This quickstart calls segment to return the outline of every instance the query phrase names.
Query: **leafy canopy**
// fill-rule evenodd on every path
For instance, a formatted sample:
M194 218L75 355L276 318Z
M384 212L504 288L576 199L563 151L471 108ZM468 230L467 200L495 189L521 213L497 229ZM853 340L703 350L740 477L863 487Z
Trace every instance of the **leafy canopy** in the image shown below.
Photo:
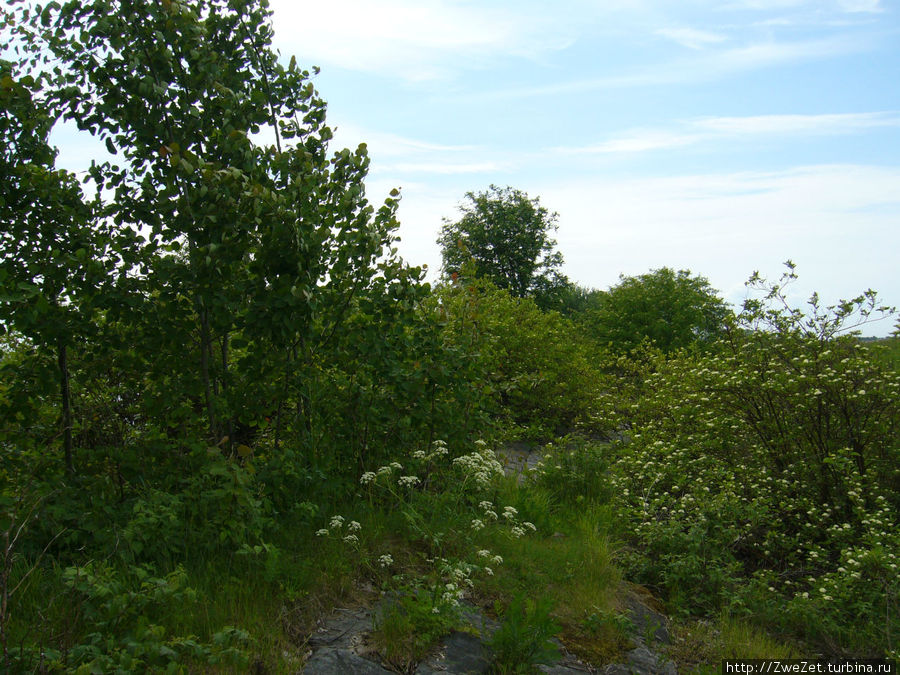
M652 340L661 351L669 352L695 344L710 344L723 333L729 309L704 277L691 275L687 270L677 271L664 267L636 277L620 276L620 282L601 297L600 306L594 315L595 330L600 339L611 344L618 351L629 351L646 339Z
M559 271L563 261L562 254L553 250L557 242L550 236L557 228L558 214L550 212L540 204L539 198L531 199L523 192L513 188L491 185L487 191L466 194L466 201L459 208L462 215L458 221L444 220L438 242L442 249L443 271L447 277L462 273L467 264L471 265L475 276L489 279L499 288L507 290L516 297L545 297L566 283Z

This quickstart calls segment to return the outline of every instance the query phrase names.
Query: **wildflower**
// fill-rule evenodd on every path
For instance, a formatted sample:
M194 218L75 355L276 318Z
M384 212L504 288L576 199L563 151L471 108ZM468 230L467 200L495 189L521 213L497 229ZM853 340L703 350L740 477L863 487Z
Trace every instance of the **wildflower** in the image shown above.
M378 564L383 568L388 567L394 563L392 556L389 554L383 554L378 559Z
M482 520L478 519L473 519L471 524L471 528L474 530L480 530L484 528L484 524Z
M408 475L410 476L401 476L398 480L398 484L402 487L413 487L420 482L417 476Z
M388 465L393 469L400 470L402 470L402 465L395 461L396 462L392 462Z
M320 529L316 531L316 536L326 536L330 533L328 529Z
M517 538L521 537L525 535L525 531L522 527L518 526L514 526L510 529L513 536Z
M370 471L366 471L368 472L363 473L360 479L360 483L364 485L369 483L373 481L376 477L375 473Z
M489 576L493 576L494 573L490 567L484 567L484 569L485 573Z
M493 504L489 501L482 501L479 503L479 507L483 510L489 510L493 508Z
M526 521L522 523L523 526L533 531L536 531L536 527L533 523Z
M500 555L496 555L491 559L492 564L498 565L503 563L503 559Z
M512 519L517 515L517 511L514 507L510 506L505 506L503 513L503 517L507 519Z
M332 517L329 523L329 529L340 529L343 525L344 519L341 515L337 515Z
M360 541L359 540L357 536L352 534L350 534L343 537L343 541L349 544L356 544Z
M348 523L347 530L350 532L355 532L360 530L361 526L359 522L355 521L351 521Z
M477 556L479 557L486 558L490 555L490 551L485 549L484 549L477 551Z

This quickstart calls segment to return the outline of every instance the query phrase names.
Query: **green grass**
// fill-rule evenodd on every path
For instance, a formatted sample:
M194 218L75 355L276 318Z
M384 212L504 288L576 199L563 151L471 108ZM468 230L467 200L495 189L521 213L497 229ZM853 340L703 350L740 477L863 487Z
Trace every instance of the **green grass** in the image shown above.
M677 621L672 630L674 641L666 650L666 656L679 663L679 671L718 673L718 664L724 659L788 659L809 656L790 643L771 636L767 630L746 620L738 619L724 615L713 621Z
M192 636L200 643L211 643L224 627L233 626L249 634L246 662L235 664L198 661L189 666L196 672L246 672L248 667L268 674L297 673L307 652L306 639L315 629L317 620L337 606L374 605L383 590L400 588L407 597L382 617L373 636L375 647L384 659L403 671L423 656L438 637L452 626L447 614L435 621L428 602L414 602L410 594L435 582L434 558L461 559L476 546L503 558L502 564L493 565L493 576L479 575L469 596L485 613L510 626L508 638L527 633L532 622L558 627L557 637L577 656L597 665L620 661L634 645L625 611L627 595L635 591L624 578L617 556L623 544L609 505L581 498L571 489L553 489L506 477L494 487L491 499L499 512L505 505L516 508L520 520L535 523L537 531L521 538L471 529L472 510L453 499L411 492L406 510L355 497L345 503L322 505L316 516L286 518L270 535L269 548L252 553L213 557L195 556L183 562L188 584L196 593L194 600L148 605L147 620L164 626L167 636ZM18 640L53 644L65 650L84 641L90 632L86 600L65 587L61 570L46 563L32 577L11 605L11 645ZM746 658L797 654L789 646L770 637L765 628L732 618L708 624L684 622L673 629L677 639L668 656L684 667L713 664L723 658ZM360 523L357 543L349 544L338 537L316 537L316 530L337 513ZM520 609L526 623L509 622L517 598L541 599L540 607ZM394 562L383 570L374 561L389 552ZM161 577L172 570L155 569L152 575Z

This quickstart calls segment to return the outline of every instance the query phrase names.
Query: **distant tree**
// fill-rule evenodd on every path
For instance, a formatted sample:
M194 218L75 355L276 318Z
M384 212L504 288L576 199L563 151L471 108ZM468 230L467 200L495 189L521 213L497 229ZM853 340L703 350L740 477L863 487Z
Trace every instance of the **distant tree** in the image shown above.
M438 241L442 249L443 271L446 277L463 272L468 262L475 276L489 279L499 288L507 290L516 297L534 297L539 301L551 298L567 281L559 271L563 261L562 255L554 249L556 242L550 235L557 229L558 215L541 206L538 198L531 199L523 192L510 187L501 188L493 185L486 191L466 194L466 200L459 208L463 216L455 222L445 218Z
M695 344L709 344L722 335L730 310L704 277L691 275L687 270L677 271L664 267L636 277L621 276L619 283L602 296L592 324L597 336L618 351L626 351L635 347L646 339L651 339L660 350L668 352Z

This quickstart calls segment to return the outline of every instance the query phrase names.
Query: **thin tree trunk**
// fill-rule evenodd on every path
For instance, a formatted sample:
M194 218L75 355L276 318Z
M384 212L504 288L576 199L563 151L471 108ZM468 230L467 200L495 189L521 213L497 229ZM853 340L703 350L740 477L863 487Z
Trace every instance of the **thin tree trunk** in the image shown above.
M218 442L218 427L215 416L213 398L212 385L209 370L211 343L208 315L205 307L202 304L199 312L200 326L200 346L201 374L203 381L207 411L208 415L210 432L213 442Z
M62 407L63 442L65 466L66 470L70 475L74 474L72 419L70 395L69 376L67 362L67 351L65 343L60 339L58 343L58 364L60 376Z

